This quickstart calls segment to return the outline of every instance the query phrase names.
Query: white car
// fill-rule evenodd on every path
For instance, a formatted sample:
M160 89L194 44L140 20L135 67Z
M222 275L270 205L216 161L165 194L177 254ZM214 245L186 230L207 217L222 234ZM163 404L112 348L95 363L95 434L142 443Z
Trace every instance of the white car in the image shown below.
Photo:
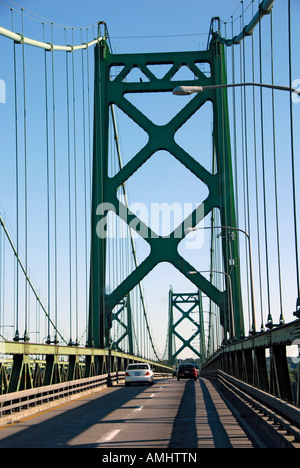
M150 385L154 384L154 374L150 367L150 365L145 363L136 363L134 364L129 364L125 372L125 385L127 386L133 383L146 383Z

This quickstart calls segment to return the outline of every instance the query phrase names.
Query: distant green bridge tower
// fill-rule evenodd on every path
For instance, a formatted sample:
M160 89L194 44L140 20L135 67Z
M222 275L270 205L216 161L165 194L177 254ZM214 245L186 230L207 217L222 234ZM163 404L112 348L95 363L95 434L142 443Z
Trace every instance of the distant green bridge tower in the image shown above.
M226 84L226 75L224 47L218 40L213 39L208 50L193 52L126 54L112 54L104 38L95 48L94 130L93 149L92 224L90 274L90 292L88 346L108 347L113 310L142 280L155 266L162 262L169 262L220 308L221 323L227 335L238 338L244 336L244 331L238 251L238 241L236 237L225 235L229 232L224 230L222 247L225 273L229 275L232 288L232 311L228 298L228 279L227 290L221 291L217 288L200 273L189 276L188 272L196 269L178 253L178 245L184 236L184 228L194 227L216 207L220 210L222 226L236 227L227 94L226 89L210 90L197 95L166 125L156 125L132 104L126 97L127 93L172 92L175 87L183 85L200 85ZM207 186L209 193L202 206L197 207L176 230L166 237L157 235L147 226L118 199L117 191L153 154L161 150L167 151L183 165L183 170L189 170ZM150 245L150 255L110 294L106 294L107 244L106 238L99 236L99 223L105 222L108 212L111 208L126 223L142 232L145 240ZM109 110L114 105L118 107L150 136L147 143L113 178L108 176L109 122ZM216 171L214 175L175 142L175 133L192 115L208 101L213 104L213 134L216 158ZM195 76L195 80L178 81L172 78L182 66L187 66ZM138 69L148 78L142 82L126 82L126 77L134 67ZM165 65L169 65L169 71L159 78L150 71L149 65ZM211 72L208 78L197 65L207 63ZM112 80L111 69L118 70L117 75Z
M174 293L171 287L169 294L169 320L168 333L168 364L172 366L176 363L177 357L183 350L188 349L200 359L200 366L204 363L206 356L203 311L202 295L201 291L194 293ZM184 320L190 322L195 332L187 339L183 337L179 330L180 326ZM176 350L175 339L176 337L182 344ZM199 339L199 343L196 345L192 343L195 339ZM176 321L174 315L179 312L179 317Z

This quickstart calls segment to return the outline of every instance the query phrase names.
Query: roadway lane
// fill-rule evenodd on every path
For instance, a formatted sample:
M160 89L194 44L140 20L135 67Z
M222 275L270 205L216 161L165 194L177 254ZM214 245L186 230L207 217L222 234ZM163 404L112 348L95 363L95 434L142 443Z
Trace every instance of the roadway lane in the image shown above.
M153 386L136 386L126 387L121 384L103 390L96 394L65 404L5 427L0 427L0 448L116 448L120 449L135 448L161 449L188 448L249 448L253 445L210 381L203 379L196 381L179 381L171 379L157 379Z

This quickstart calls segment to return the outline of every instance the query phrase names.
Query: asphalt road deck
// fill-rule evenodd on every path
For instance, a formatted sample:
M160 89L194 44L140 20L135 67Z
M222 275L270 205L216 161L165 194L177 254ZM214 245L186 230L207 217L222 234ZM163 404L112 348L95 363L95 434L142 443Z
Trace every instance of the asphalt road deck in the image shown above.
M105 388L97 393L53 408L6 426L0 426L0 448L106 448L158 448L162 449L185 448L253 448L252 442L211 381L202 378L195 382L195 380L157 379L152 387L134 385L129 388L120 383L111 388Z

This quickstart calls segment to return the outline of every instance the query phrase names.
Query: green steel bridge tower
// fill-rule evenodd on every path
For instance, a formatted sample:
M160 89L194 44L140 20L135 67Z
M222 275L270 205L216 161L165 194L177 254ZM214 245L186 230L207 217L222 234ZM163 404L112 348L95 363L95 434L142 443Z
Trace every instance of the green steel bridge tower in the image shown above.
M218 39L213 38L207 51L190 52L127 54L111 54L106 38L95 47L94 140L93 159L92 214L89 325L88 346L109 347L113 310L142 280L155 266L162 262L168 262L189 279L201 292L212 300L220 309L221 324L224 328L224 339L241 339L244 335L244 328L241 291L239 257L237 236L231 235L229 228L236 229L236 223L227 96L227 89L210 90L195 96L167 125L156 125L131 103L125 96L131 93L171 93L175 87L184 84L201 86L219 84L226 84L226 74L224 46ZM158 150L166 150L183 165L183 170L190 171L207 186L209 193L202 206L197 207L170 235L165 237L156 234L122 203L117 197L117 191ZM185 229L194 227L215 208L219 209L221 222L224 229L222 233L222 248L224 271L227 276L226 291L221 291L203 276L200 272L189 277L188 272L195 269L178 252L178 245L185 235ZM150 255L109 294L106 293L106 242L105 227L109 211L114 211L126 224L141 233L150 247ZM109 113L112 106L117 106L149 135L148 143L113 177L108 176L109 122ZM176 143L174 137L178 129L198 110L208 101L213 105L213 135L216 163L214 174L207 170ZM181 82L172 78L182 66L187 66L195 76L195 80ZM147 81L127 82L126 77L135 67L147 77ZM160 79L150 71L149 65L169 65L169 71ZM207 64L210 69L210 76L206 76L200 69L199 64ZM117 76L112 79L111 69L118 70ZM232 301L228 300L229 287L232 292Z
M175 364L177 356L186 348L189 348L200 360L200 365L202 366L206 357L204 324L203 313L203 304L201 291L194 293L175 293L172 288L170 288L169 295L169 312L168 347L168 364L171 366ZM194 327L195 332L191 335L189 339L184 339L177 330L184 319L189 320ZM174 337L177 337L182 343L182 345L176 349ZM193 339L199 339L199 345L196 347L193 343ZM178 320L174 321L176 311L180 313L180 316ZM190 314L197 314L193 316Z

